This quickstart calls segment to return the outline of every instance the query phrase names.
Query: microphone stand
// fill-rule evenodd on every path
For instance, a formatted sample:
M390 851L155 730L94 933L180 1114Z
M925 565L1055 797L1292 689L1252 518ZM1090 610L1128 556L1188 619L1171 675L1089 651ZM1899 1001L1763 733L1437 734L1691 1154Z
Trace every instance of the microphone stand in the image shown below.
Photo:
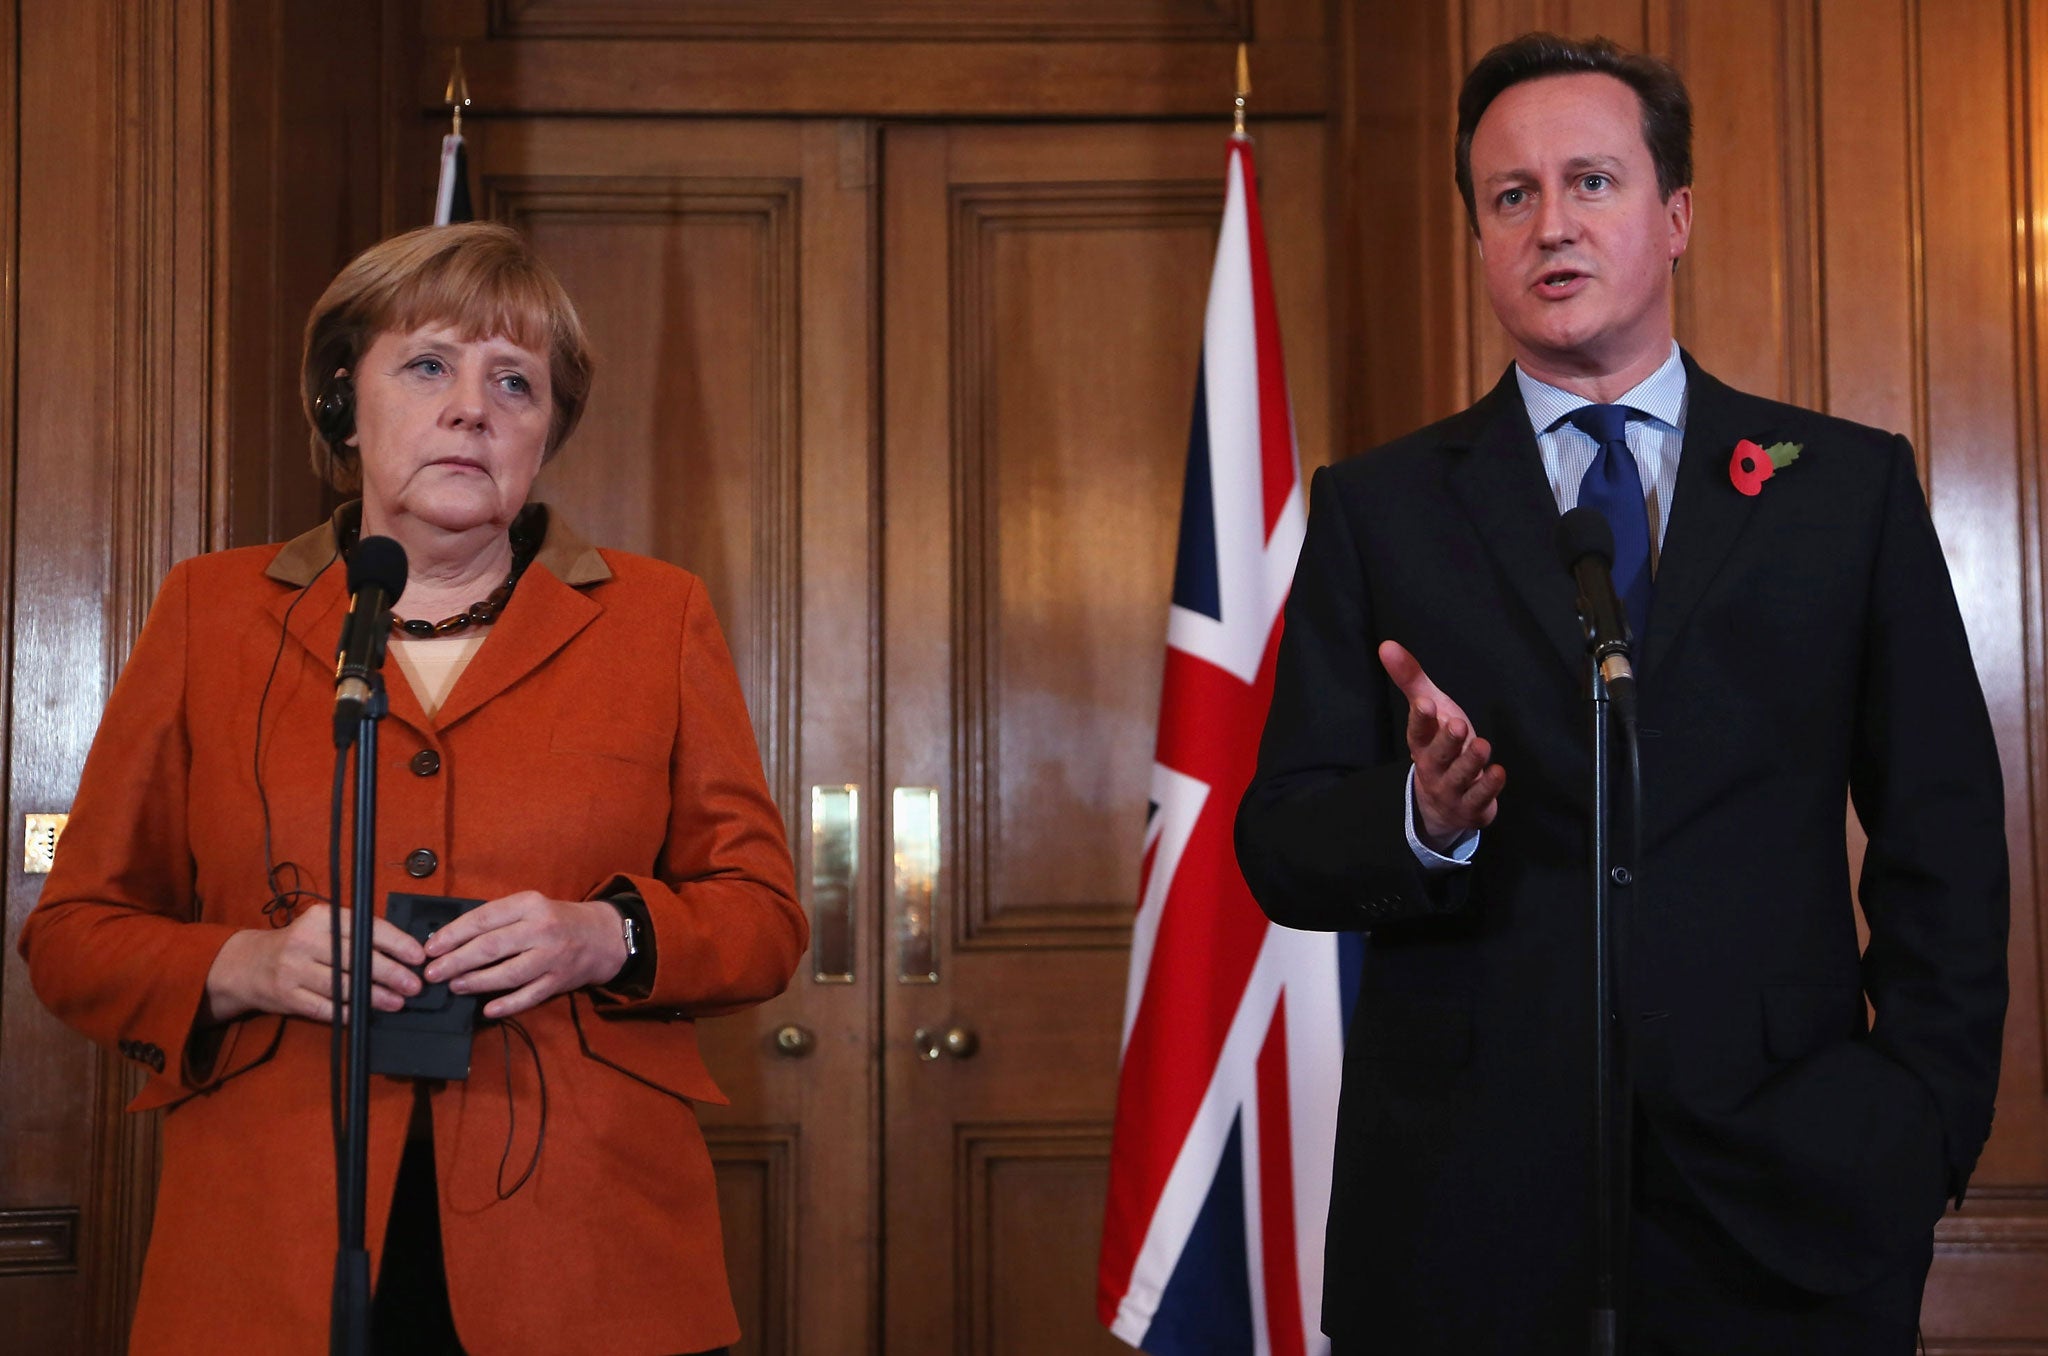
M330 1335L331 1356L368 1356L371 1290L366 1231L370 985L373 961L375 823L378 724L388 710L382 675L373 667L366 678L370 689L355 730L355 806L351 887L351 993L347 1011L347 1076L344 1151L339 1180L340 1242L335 1269Z
M1622 1053L1616 999L1621 933L1615 924L1611 893L1616 880L1611 840L1612 798L1610 783L1610 697L1589 612L1582 605L1581 618L1587 638L1587 664L1592 764L1592 812L1590 826L1590 882L1594 940L1593 951L1594 1073L1592 1093L1594 1132L1595 1292L1590 1317L1590 1349L1595 1356L1619 1356L1624 1334L1627 1223L1632 1130L1628 1079ZM1625 715L1628 756L1637 757L1632 710Z

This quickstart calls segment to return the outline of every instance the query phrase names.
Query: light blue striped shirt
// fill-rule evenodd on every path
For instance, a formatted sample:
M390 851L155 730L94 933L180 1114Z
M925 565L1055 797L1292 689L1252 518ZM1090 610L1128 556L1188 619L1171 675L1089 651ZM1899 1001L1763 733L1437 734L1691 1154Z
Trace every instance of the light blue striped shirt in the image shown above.
M1676 483L1686 412L1687 380L1678 345L1674 339L1668 358L1654 373L1612 403L1628 407L1639 416L1628 419L1626 437L1642 481L1651 531L1651 563L1654 576L1661 553ZM1594 438L1566 420L1572 412L1594 402L1531 377L1517 365L1515 373L1559 514L1577 505L1580 484L1599 450ZM1426 871L1438 871L1468 864L1479 844L1477 831L1458 841L1447 855L1434 852L1419 838L1411 767L1405 827L1409 845Z
M1653 573L1660 557L1676 481L1684 427L1687 389L1685 370L1675 340L1667 360L1652 374L1614 402L1646 417L1629 418L1626 439L1638 466L1650 519ZM1572 412L1593 402L1533 378L1517 365L1515 373L1559 514L1577 505L1580 484L1599 448L1591 436L1565 420Z

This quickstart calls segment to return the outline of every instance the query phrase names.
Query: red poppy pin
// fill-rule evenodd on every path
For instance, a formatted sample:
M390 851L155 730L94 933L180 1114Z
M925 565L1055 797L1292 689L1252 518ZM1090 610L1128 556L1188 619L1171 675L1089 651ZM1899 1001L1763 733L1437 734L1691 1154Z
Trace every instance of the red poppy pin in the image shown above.
M1729 465L1730 478L1734 487L1745 496L1759 495L1762 484L1779 470L1797 460L1803 449L1802 445L1788 442L1775 443L1767 449L1748 439L1736 443Z

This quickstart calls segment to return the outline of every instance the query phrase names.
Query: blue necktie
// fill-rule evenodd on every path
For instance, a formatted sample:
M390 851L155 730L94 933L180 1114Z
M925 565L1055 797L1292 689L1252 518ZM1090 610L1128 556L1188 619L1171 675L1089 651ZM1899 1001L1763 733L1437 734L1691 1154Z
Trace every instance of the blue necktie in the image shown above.
M1580 484L1577 505L1597 509L1606 517L1614 533L1615 553L1612 572L1616 591L1623 605L1639 656L1642 639L1646 634L1652 593L1650 542L1644 492L1637 464L1626 442L1628 406L1590 404L1571 412L1566 419L1594 439L1600 448Z

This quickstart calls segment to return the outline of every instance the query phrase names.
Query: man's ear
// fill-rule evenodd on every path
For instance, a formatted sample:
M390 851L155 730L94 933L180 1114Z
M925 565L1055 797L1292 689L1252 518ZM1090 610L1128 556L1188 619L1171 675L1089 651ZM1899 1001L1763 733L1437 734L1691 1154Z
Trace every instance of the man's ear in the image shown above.
M1669 228L1668 248L1670 258L1675 266L1677 260L1688 247L1693 214L1692 192L1690 186L1680 186L1664 202Z

